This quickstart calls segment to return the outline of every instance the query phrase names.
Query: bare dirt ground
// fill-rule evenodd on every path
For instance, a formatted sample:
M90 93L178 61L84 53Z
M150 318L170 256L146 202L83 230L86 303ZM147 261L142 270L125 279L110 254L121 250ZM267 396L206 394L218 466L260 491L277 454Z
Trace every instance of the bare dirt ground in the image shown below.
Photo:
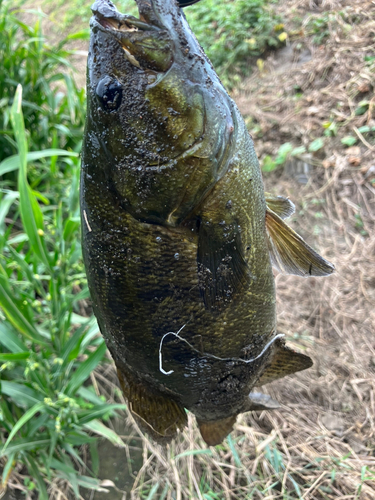
M252 132L259 157L276 155L280 145L290 141L295 147L305 145L307 152L286 161L284 165L265 177L266 190L292 198L298 208L289 222L313 247L336 265L336 274L324 279L276 275L278 308L278 330L286 335L288 344L313 357L313 368L268 386L265 390L283 405L277 411L241 415L231 436L223 445L207 450L191 417L188 427L176 442L164 449L153 444L131 427L130 434L123 437L127 447L123 455L124 467L135 480L131 492L119 492L119 498L226 500L238 499L375 500L375 147L374 89L375 85L375 3L368 0L285 0L277 7L286 19L285 30L289 36L286 48L269 56L233 95ZM115 387L115 374L107 371L94 376L106 397L119 401L121 397ZM142 466L134 472L131 458L142 452ZM324 143L320 149L309 152L309 145L321 137ZM349 148L340 141L349 135L355 139Z

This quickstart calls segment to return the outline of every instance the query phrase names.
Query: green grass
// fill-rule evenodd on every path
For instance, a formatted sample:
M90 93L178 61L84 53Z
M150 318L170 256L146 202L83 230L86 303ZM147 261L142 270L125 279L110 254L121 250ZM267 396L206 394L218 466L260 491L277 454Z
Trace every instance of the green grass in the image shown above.
M231 0L227 1L209 0L203 0L198 3L185 9L186 16L193 31L206 53L224 84L230 87L239 82L242 77L248 75L251 71L250 58L258 57L270 48L274 48L282 44L278 36L282 28L279 18L272 13L270 0Z
M91 433L100 435L121 446L121 438L99 420L113 415L114 410L125 407L118 404L110 405L97 396L88 380L92 371L104 360L106 348L94 318L80 315L79 303L89 296L82 265L80 243L76 240L79 225L77 196L79 164L78 157L71 157L74 182L69 192L62 192L52 207L37 201L44 196L32 190L27 177L27 142L22 111L22 88L19 84L11 109L10 118L19 153L18 192L3 191L0 206L2 229L0 235L0 305L4 315L0 324L1 365L0 400L0 456L7 459L3 474L3 483L15 463L22 463L37 484L40 500L48 499L47 484L55 474L67 480L78 499L80 485L98 490L100 482L91 477L95 471L87 470L87 475L79 475L75 464L79 463L87 469L79 455L79 448L83 443L89 446L94 464L96 455L96 440ZM8 226L3 223L13 203L15 207L14 223Z
M79 152L84 123L85 91L76 87L72 73L72 66L68 58L73 52L65 47L71 38L87 38L87 33L71 34L54 47L45 41L42 30L43 15L37 16L34 26L29 26L22 22L10 8L12 4L0 0L0 54L1 58L0 73L0 161L16 153L17 146L10 120L10 110L17 85L21 84L23 88L23 109L29 148L34 151L49 148L74 149ZM33 182L39 183L40 171L34 174ZM42 179L46 176L43 171ZM13 176L7 177L14 180ZM52 170L56 169L54 164Z
M5 486L13 469L20 464L33 479L24 484L30 490L38 490L40 500L48 499L48 484L56 478L65 479L77 499L80 487L100 489L100 481L95 478L98 469L97 436L102 436L119 446L124 446L119 436L106 425L105 421L125 405L118 404L110 405L97 395L90 382L90 373L101 363L105 363L106 349L95 319L84 305L89 296L83 267L79 234L79 158L85 113L85 91L75 85L65 39L53 48L43 38L41 18L31 27L21 22L9 8L9 3L0 2L0 118L1 122L0 143L0 413L0 464L3 468L1 482ZM92 471L83 463L80 453L81 445L87 445L91 455ZM69 38L79 38L87 36L80 34Z

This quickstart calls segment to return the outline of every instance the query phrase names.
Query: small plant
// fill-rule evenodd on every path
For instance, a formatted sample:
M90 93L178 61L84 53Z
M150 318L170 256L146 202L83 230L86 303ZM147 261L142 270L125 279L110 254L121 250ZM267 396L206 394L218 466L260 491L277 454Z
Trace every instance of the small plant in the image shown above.
M231 0L227 1L205 0L185 10L186 15L192 29L205 50L213 65L225 84L232 86L239 78L239 74L245 75L249 73L249 57L259 56L268 49L279 46L285 39L286 35L283 31L283 25L277 17L271 13L264 0Z
M78 499L80 486L100 490L100 482L94 478L80 457L78 447L85 444L90 448L93 463L97 463L96 438L91 436L92 432L105 437L118 445L124 445L118 435L99 420L113 415L114 410L125 406L105 404L86 381L97 365L104 360L106 348L94 318L83 316L79 309L80 301L89 297L81 260L81 249L76 234L79 225L77 191L79 164L77 157L74 163L74 181L70 193L57 199L53 207L39 205L38 198L43 202L44 196L31 190L27 176L27 143L22 112L22 87L18 86L10 113L10 118L19 154L18 192L2 191L0 202L0 304L3 314L0 325L0 444L0 458L6 459L1 482L6 484L12 470L17 463L23 464L33 479L26 485L30 490L37 487L40 500L48 500L47 483L55 477L66 479ZM13 223L5 223L5 218L12 204L16 205L16 216ZM89 475L80 475L77 471L77 463L84 467Z
M281 166L284 165L289 158L292 157L298 156L306 152L306 148L304 146L294 147L291 143L287 142L287 143L282 144L279 148L275 159L268 155L263 159L262 166L262 171L268 173L266 172L271 172Z
M77 88L71 73L72 65L67 59L73 52L64 48L71 38L85 38L89 35L85 33L70 35L53 48L43 38L41 15L33 27L27 25L17 18L14 12L10 10L10 3L0 0L0 148L0 161L17 153L17 147L10 121L10 111L17 85L21 84L23 88L23 101L24 117L28 136L29 150L38 151L48 148L79 149L83 130L84 118L85 90ZM13 176L7 177L16 182ZM37 181L38 173L33 180Z

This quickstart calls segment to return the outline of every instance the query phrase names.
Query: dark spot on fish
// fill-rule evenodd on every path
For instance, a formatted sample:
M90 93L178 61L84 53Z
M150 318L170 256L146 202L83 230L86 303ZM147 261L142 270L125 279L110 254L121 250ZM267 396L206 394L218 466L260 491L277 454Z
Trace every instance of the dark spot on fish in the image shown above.
M113 111L118 109L121 103L123 93L121 84L116 78L112 78L107 75L102 79L99 82L96 88L96 95L101 106L103 110L108 111Z
M312 263L310 263L309 269L309 273L311 276L312 272Z

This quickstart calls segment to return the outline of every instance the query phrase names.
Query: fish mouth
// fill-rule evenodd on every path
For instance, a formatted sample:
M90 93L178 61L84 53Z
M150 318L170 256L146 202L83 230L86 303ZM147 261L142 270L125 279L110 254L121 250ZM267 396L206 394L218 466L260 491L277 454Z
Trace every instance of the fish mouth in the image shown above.
M146 0L138 0L137 2L139 13L139 18L125 14L121 14L110 0L97 0L92 7L93 16L91 23L92 29L111 34L120 44L124 51L124 55L130 63L140 69L151 70L158 72L164 72L168 70L172 64L173 60L174 45L169 32L162 24L154 10L152 0L150 3Z
M95 21L105 30L111 30L123 32L136 31L140 30L143 31L150 31L157 30L158 28L145 20L139 19L133 16L120 13L111 1L107 0L97 0L91 8Z

